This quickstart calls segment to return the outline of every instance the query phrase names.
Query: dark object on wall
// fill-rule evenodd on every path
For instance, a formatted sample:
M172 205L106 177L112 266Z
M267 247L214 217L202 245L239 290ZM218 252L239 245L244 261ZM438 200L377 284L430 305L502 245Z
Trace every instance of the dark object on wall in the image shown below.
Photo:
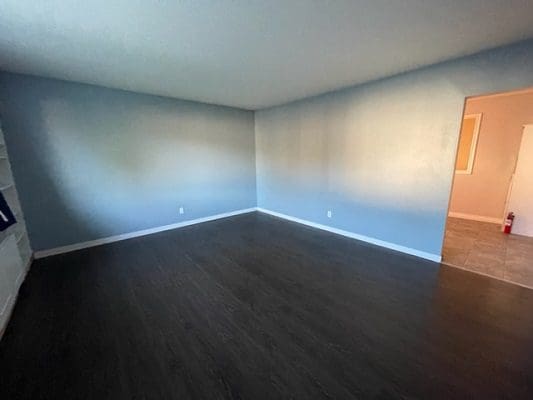
M5 230L12 225L16 223L16 220L14 215L10 209L9 206L2 193L0 191L0 231L4 231Z

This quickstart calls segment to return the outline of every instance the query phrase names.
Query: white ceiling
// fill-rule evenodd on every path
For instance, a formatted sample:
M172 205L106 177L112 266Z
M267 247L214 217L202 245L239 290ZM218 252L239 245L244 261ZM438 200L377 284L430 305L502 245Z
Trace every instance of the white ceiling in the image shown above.
M250 109L258 109L356 84L520 40L533 37L533 0L216 0L146 1L138 0L0 0L0 69L101 85L105 86Z

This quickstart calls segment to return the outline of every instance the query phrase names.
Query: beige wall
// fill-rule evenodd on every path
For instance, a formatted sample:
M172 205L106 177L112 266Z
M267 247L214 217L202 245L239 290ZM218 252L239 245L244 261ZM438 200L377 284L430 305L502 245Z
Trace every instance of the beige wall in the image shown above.
M466 102L465 114L483 113L472 175L466 175L456 174L453 186L450 207L450 212L467 214L491 218L502 218L511 177L515 167L524 123L533 123L533 91L506 96L481 97L470 99Z

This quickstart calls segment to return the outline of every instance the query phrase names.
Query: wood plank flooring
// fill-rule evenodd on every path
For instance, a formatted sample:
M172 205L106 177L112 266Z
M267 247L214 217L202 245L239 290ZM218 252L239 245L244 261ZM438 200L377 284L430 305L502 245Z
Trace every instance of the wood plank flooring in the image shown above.
M478 399L533 399L533 291L475 274L412 257L257 213L252 213L36 261L21 290L17 305L0 346L0 399Z

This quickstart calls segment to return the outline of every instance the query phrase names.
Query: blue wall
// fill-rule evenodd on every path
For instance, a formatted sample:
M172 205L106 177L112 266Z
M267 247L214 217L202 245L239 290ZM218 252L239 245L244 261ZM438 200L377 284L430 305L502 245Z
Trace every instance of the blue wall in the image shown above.
M0 74L0 98L4 129L14 173L34 250L41 250L256 206L435 255L440 255L453 172L453 166L464 100L466 96L533 86L533 40L412 72L391 78L256 112L254 137L254 113L234 109L12 74ZM178 215L179 206L185 207L186 214ZM333 218L327 218L326 210L332 210Z
M254 125L254 112L113 90L92 86L11 74L0 74L0 109L6 141L33 249L42 250L251 207L256 205ZM185 214L179 215L179 206L185 207Z
M533 40L431 67L383 80L256 112L257 199L259 207L436 255L440 256L453 172L453 167L463 107L466 96L533 86ZM326 210L333 210L332 218L327 218Z

